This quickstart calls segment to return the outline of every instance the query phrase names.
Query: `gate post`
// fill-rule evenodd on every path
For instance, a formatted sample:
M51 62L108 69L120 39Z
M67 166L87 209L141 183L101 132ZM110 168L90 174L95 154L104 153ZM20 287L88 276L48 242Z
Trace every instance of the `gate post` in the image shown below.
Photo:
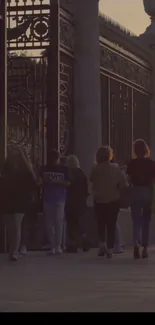
M75 70L74 74L75 78L74 90L75 94L75 116L74 120L75 130L75 152L79 159L82 167L87 174L88 175L93 162L94 156L96 151L102 142L102 133L101 110L100 80L100 55L99 32L98 4L98 0L74 0L76 25L76 34L75 57Z
M59 121L60 117L60 98L59 100L60 92L59 90L60 86L60 31L59 33L60 27L60 5L59 0L51 0L50 3L50 27L49 25L50 31L50 43L48 51L48 60L47 83L47 124L46 122L47 130L47 163L49 162L50 156L50 150L53 148L60 150L59 149L60 140L59 142L60 123Z
M6 156L7 152L7 37L6 16L6 1L4 0L0 0L0 165L2 164Z
M3 163L6 157L7 151L7 39L6 18L6 1L4 0L0 0L0 168ZM0 252L6 252L6 227L5 220L3 216L0 216Z

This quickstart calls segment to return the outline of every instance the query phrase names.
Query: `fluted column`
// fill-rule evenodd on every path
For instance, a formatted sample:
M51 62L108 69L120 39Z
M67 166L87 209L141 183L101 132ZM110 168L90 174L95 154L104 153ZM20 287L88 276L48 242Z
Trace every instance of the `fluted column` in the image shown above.
M101 144L102 139L101 120L101 107L100 84L100 57L99 34L98 4L98 0L73 0L76 25L76 34L75 39L76 43L75 48L76 48L75 59L75 88L74 86L75 96L75 118L74 122L75 132L75 154L79 157L82 167L88 175L89 173L96 150Z

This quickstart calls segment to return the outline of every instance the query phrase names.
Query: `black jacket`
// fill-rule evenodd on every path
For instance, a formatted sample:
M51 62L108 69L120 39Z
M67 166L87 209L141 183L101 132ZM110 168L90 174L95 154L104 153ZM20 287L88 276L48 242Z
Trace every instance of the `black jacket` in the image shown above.
M0 179L0 190L1 194L0 210L4 213L24 213L29 211L32 203L33 195L35 192L37 187L36 182L36 181L33 176L29 170L24 170L26 171L22 171L14 172L15 173L10 172L3 174Z
M66 211L71 210L77 210L82 212L86 207L86 203L88 195L88 185L87 178L84 172L79 168L75 168L70 171L70 184L67 190L66 210Z

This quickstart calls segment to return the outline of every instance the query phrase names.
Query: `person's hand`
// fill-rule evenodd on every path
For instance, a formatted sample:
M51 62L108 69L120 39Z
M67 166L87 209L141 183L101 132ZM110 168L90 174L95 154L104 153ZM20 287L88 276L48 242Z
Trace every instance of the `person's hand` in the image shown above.
M40 177L37 181L37 186L41 186L43 183L41 178Z

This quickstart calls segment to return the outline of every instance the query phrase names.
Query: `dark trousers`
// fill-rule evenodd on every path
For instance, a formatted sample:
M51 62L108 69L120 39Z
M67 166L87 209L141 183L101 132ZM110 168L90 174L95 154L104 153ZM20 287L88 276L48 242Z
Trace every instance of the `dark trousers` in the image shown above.
M151 218L151 210L152 196L152 192L150 188L144 187L140 186L142 187L134 187L132 190L132 197L131 212L133 223L133 238L134 246L136 246L140 241L141 243L141 230L142 232L142 244L143 248L148 246L149 238L149 229Z
M106 232L107 234L107 245L108 249L112 249L114 245L115 234L116 226L117 219L119 211L120 208L118 207L120 206L119 201L113 201L115 202L105 203L95 203L95 212L97 221L98 231L98 235L100 243L105 243L106 241Z
M71 208L67 209L66 208L65 214L67 226L67 232L68 244L78 246L79 235L80 236L81 234L81 236L86 233L85 220L85 212L86 214L85 208L81 209L76 208L70 209Z
M71 245L77 245L78 236L78 232L79 222L77 213L71 213L71 212L66 215L67 227L67 232L68 244Z
M37 224L37 218L35 213L33 214L29 213L25 213L24 216L22 223L21 230L21 240L20 247L25 246L28 248L34 242L36 238Z

